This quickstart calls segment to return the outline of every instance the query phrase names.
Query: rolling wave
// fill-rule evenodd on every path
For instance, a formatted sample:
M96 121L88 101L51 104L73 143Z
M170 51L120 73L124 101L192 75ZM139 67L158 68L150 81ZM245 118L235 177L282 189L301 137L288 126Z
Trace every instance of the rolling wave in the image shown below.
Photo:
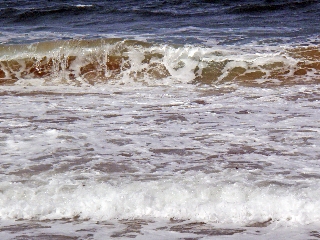
M76 40L45 42L22 45L1 45L0 50L0 85L7 85L69 85L80 86L84 84L94 85L99 84L125 84L139 82L148 85L156 85L180 83L205 84L231 84L236 83L242 85L275 85L319 83L320 77L320 50L318 46L288 47L258 50L253 47L249 48L242 47L234 48L224 46L218 47L204 47L192 45L180 45L156 44L133 40L111 39L98 39L96 40Z

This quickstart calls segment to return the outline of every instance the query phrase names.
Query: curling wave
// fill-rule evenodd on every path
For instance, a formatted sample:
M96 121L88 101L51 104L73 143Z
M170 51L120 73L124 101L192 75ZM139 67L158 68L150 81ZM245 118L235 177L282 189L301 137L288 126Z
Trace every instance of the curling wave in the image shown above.
M266 48L261 50L245 47L239 48L222 46L213 48L190 45L179 46L164 44L156 44L133 40L111 39L99 39L97 40L76 40L45 42L22 45L1 45L0 50L0 85L69 85L80 86L84 84L90 85L103 84L125 84L139 82L148 85L157 85L178 83L208 84L235 83L242 85L259 85L268 84L275 85L319 83L320 77L320 50L319 46L276 48L272 49Z

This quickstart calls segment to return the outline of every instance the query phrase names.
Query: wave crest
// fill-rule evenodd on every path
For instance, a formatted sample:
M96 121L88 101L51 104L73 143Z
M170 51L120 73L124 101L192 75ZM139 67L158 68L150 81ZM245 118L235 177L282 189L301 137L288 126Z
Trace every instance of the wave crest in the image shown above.
M252 49L224 47L210 48L195 46L179 46L160 44L155 44L133 40L111 39L100 39L98 40L77 40L46 42L26 45L3 45L0 49L1 56L0 61L0 85L31 85L35 84L46 85L57 85L62 84L80 86L84 84L94 85L99 84L120 84L140 82L146 84L170 84L176 82L183 83L206 84L234 83L247 85L276 84L318 83L320 67L320 50L318 46L282 48L258 52Z

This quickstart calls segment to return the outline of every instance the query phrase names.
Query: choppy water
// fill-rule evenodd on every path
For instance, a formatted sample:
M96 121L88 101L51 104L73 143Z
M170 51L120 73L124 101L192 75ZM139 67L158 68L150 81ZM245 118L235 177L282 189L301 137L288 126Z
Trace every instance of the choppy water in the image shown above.
M319 1L163 1L48 1L3 1L0 7L0 110L0 203L1 239L102 239L115 238L158 239L286 239L319 239L320 154L319 87L320 54L319 41Z

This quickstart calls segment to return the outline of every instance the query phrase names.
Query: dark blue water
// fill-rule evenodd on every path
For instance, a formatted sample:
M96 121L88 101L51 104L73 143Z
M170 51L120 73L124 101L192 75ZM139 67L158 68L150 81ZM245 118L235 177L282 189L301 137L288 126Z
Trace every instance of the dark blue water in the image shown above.
M15 1L0 1L0 35L2 43L21 43L56 39L81 38L97 38L111 35L130 38L144 37L150 41L170 42L182 44L210 44L213 40L219 44L241 44L255 42L274 44L304 41L309 38L314 38L320 33L320 3L316 0L275 1L271 0L225 1L220 0L184 1L177 0L173 1L158 0L150 1L133 0L129 1L101 1L97 0L85 1L37 1L17 0Z

